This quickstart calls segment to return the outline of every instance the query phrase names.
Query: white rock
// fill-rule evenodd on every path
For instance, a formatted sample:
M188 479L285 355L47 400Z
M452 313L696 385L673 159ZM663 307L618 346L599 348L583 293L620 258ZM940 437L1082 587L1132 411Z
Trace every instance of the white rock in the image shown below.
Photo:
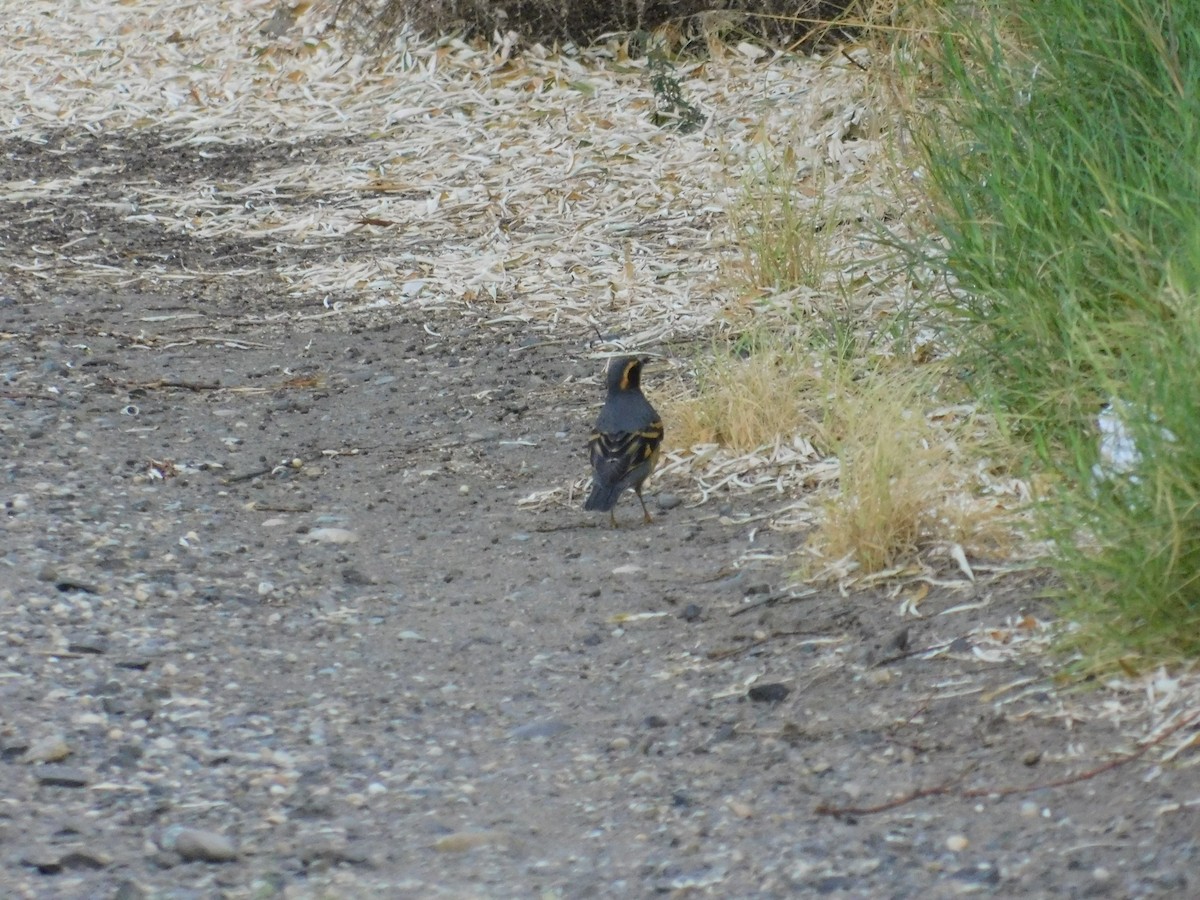
M334 527L323 527L310 530L307 534L307 539L316 542L339 544L344 544L357 542L359 536L351 530Z
M236 844L229 838L222 834L208 830L175 826L165 831L160 845L167 850L173 850L186 861L224 862L235 860L238 855Z

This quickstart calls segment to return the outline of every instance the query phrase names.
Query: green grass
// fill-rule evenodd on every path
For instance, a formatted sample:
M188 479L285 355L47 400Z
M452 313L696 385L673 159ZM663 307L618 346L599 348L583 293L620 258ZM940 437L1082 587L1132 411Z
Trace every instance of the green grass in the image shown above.
M1095 663L1137 656L1150 662L1200 656L1200 312L1200 0L1112 0L999 0L949 31L940 56L950 127L925 128L922 138L945 251L936 259L958 286L942 313L955 324L972 384L1032 443L1058 480L1043 519L1056 548L1051 560L1070 592L1070 613L1081 621L1074 643ZM1102 403L1117 399L1143 458L1136 471L1097 478L1096 416Z

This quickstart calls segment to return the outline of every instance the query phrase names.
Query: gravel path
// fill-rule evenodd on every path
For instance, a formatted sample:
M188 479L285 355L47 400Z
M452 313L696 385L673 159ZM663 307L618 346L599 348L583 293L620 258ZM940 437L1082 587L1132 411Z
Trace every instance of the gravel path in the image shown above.
M778 561L795 538L756 530L750 519L771 505L732 496L722 510L678 504L660 488L657 522L644 527L626 503L626 527L614 532L570 504L526 511L516 502L531 490L582 476L586 429L600 399L599 365L582 360L583 347L523 347L523 336L464 318L411 321L389 309L373 316L272 324L250 290L219 303L172 289L112 294L9 278L3 297L4 578L2 582L0 881L10 897L650 896L657 893L726 896L1187 896L1196 889L1197 807L1189 771L1148 757L1071 786L995 798L955 793L1047 783L1091 770L1134 748L1120 722L1101 715L1103 696L1058 698L1038 657L980 651L969 636L980 622L1018 622L1038 585L1015 576L980 587L965 605L960 592L934 590L907 631L893 601L870 592L776 601L789 572ZM820 815L818 806L871 807L923 787L947 791L876 813Z
M1190 897L1200 893L1195 727L1180 729L1170 679L1064 694L1056 689L1036 574L1001 574L978 559L973 588L952 571L904 618L904 597L881 590L789 592L797 536L762 526L794 496L730 491L699 505L684 474L651 482L651 526L627 497L618 531L579 510L587 431L602 398L602 364L588 354L596 329L568 323L548 333L480 291L454 309L325 307L297 293L297 271L340 272L333 259L387 257L389 233L275 243L251 233L221 239L216 215L193 234L184 213L142 215L128 197L188 197L216 189L233 215L278 166L334 172L361 136L188 146L140 121L126 129L27 130L0 142L0 436L4 520L0 599L0 896L29 898L790 897ZM554 266L617 332L635 327L620 286L595 286L561 259ZM663 321L682 322L690 290L683 267L655 273L674 292ZM649 220L633 237L684 256L679 225ZM490 206L463 204L484 220L471 239L499 241ZM327 207L298 181L274 203ZM649 366L643 383L651 400L677 372ZM469 260L453 227L435 237ZM191 53L188 36L161 44L167 53Z

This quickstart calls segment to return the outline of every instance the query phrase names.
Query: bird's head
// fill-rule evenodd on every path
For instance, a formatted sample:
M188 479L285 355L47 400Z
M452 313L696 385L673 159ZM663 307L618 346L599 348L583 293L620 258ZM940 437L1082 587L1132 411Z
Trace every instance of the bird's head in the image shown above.
M632 390L638 390L640 386L640 379L643 363L638 357L624 357L615 359L609 364L607 379L607 387L610 392L618 392Z

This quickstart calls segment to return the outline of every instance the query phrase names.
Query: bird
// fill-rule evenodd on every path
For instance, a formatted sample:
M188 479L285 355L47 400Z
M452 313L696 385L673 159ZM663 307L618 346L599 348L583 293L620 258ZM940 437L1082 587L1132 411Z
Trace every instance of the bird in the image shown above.
M636 357L623 357L610 362L607 374L607 395L589 440L588 445L593 477L591 491L584 505L586 511L609 511L612 526L617 527L614 509L622 493L628 488L633 488L643 508L645 524L653 521L642 496L642 486L656 466L664 431L661 418L642 393L640 383L643 362Z

